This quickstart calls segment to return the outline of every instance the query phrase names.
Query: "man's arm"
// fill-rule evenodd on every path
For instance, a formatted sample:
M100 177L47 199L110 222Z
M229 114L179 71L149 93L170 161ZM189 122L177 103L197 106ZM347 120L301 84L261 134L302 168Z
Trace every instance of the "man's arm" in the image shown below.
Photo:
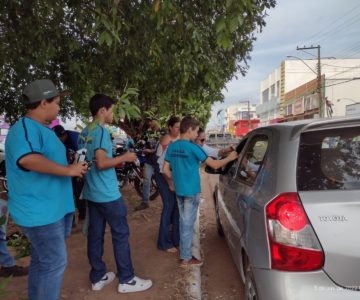
M168 184L171 191L174 191L174 185L172 180L172 176L171 172L170 165L169 163L165 161L164 163L163 170L164 177Z
M87 162L80 162L76 164L73 164L66 166L61 165L50 160L40 154L35 154L30 154L23 157L18 162L21 167L25 169L41 173L54 175L58 176L62 176L81 177L86 173L87 169Z
M222 167L231 161L235 160L238 156L238 154L236 151L232 151L226 158L219 160L215 160L210 157L208 157L205 161L205 163L209 166L214 169L218 169Z
M219 150L218 155L220 157L222 157L235 150L232 146L230 146Z
M96 149L95 155L96 165L97 169L102 170L112 168L124 162L131 162L135 161L137 157L135 153L131 152L127 152L120 156L119 156L112 158L108 158L106 155L106 151L102 149L98 149L97 151Z
M156 150L154 149L143 149L142 152L146 154L150 154L155 153Z

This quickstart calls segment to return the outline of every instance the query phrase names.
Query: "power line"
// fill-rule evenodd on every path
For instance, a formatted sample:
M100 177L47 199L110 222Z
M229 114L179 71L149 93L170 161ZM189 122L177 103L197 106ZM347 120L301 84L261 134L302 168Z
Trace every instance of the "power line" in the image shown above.
M357 5L356 5L346 12L341 16L334 22L334 21L329 22L325 27L321 29L316 33L307 39L304 44L308 43L310 41L316 37L316 36L321 35L325 30L325 32L335 25L338 26L336 24L343 21L345 16L346 16L352 13L357 10L360 6L360 4L359 4Z
M325 63L321 63L321 65L330 66L330 67L343 68L350 68L350 69L355 67L345 66L338 66Z
M349 80L338 83L333 84L324 86L322 87L326 88L324 87L329 87L342 84L350 82L356 80L360 80L360 77L358 78L349 79Z
M351 71L353 69L359 68L360 66L360 65L356 65L358 66L355 66L346 70L342 71L341 71L330 76L327 78L331 78L340 74L341 74Z
M334 29L329 28L328 31L323 34L322 35L316 42L319 43L325 40L329 37L333 36L354 24L360 21L359 20L360 13L354 16L350 19L342 24L338 26Z

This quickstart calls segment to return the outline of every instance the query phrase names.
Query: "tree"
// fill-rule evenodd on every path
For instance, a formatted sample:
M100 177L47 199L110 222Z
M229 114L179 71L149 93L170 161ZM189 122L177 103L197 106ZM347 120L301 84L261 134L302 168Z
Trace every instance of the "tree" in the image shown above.
M13 122L25 111L21 103L21 91L28 82L36 78L45 77L53 79L60 87L68 89L72 92L71 99L66 99L62 104L62 116L72 116L75 112L88 117L87 100L96 92L103 92L118 98L127 87L136 88L138 92L127 105L128 115L120 126L126 126L128 131L133 131L135 122L128 119L136 115L136 106L140 109L142 116L147 112L159 117L172 114L185 115L191 112L205 124L209 118L211 105L215 102L223 100L222 90L230 79L238 74L245 75L256 32L262 29L267 10L275 6L275 0L226 0L222 1L204 0L200 1L188 0L132 0L95 0L91 1L77 0L58 1L22 0L2 0L0 19L0 88L1 94L0 113L5 112L8 119Z

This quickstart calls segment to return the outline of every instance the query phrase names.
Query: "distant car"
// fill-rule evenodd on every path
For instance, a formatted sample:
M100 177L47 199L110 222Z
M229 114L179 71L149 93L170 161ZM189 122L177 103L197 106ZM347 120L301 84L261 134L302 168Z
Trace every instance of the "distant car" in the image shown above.
M209 132L207 141L211 142L212 141L225 141L223 140L229 141L230 139L230 141L234 138L232 134L230 133L210 133Z
M324 120L305 120L274 125L258 128L246 135L236 148L239 154L238 160L227 165L223 170L214 193L215 207L219 234L224 235L245 285L244 299L273 300L317 300L360 299L360 236L358 232L360 225L360 117Z

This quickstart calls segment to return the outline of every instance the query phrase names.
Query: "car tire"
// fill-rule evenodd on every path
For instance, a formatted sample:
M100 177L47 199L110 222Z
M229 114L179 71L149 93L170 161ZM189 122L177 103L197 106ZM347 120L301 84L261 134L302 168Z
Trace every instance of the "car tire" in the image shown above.
M253 274L252 269L249 263L246 263L245 272L245 279L244 296L244 300L257 300L259 299L258 295L254 278Z
M213 194L214 203L215 209L216 223L217 231L219 236L224 237L224 232L221 224L219 212L218 202L216 196L216 189Z

